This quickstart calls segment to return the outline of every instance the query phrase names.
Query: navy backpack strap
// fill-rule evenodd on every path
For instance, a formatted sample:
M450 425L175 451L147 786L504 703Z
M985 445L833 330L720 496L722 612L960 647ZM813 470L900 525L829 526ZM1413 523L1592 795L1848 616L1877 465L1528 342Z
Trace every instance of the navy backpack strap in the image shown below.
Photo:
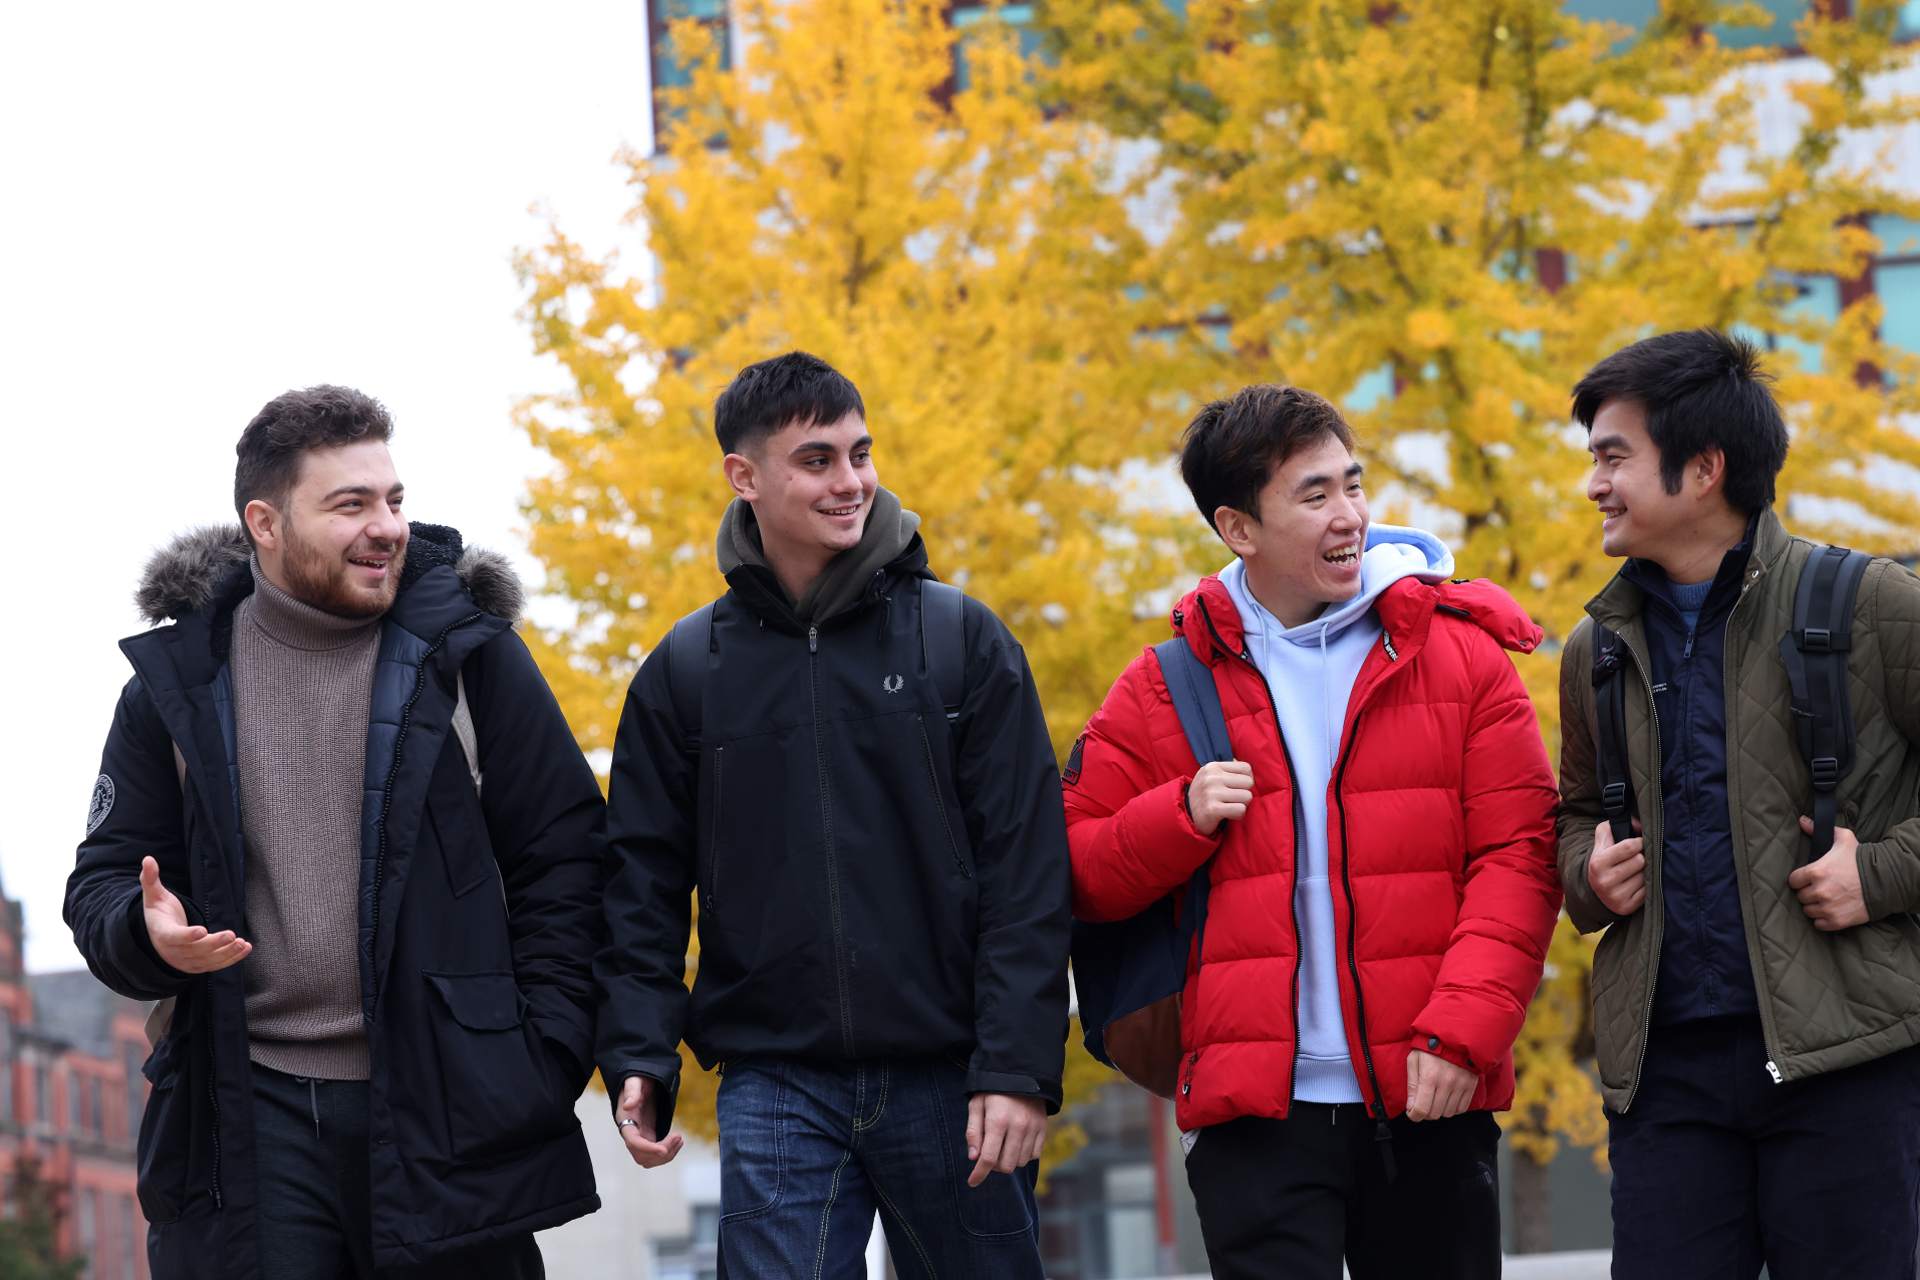
M1186 738L1198 764L1232 760L1233 755L1217 690L1211 671L1183 637L1173 637L1154 646L1154 652Z
M1634 803L1626 730L1625 644L1613 630L1596 624L1592 675L1596 696L1596 765L1601 788L1602 808L1615 843L1633 837Z
M1197 765L1234 759L1217 687L1210 668L1197 656L1184 638L1177 636L1153 646L1170 696ZM1195 872L1188 882L1181 926L1197 935L1203 931L1210 885L1211 856Z
M1791 706L1799 747L1808 765L1813 792L1812 816L1815 828L1807 845L1806 859L1818 859L1832 847L1837 819L1837 786L1854 764L1854 730L1847 681L1847 660L1851 645L1851 625L1859 584L1870 559L1864 552L1829 545L1814 552L1804 564L1797 584L1791 627L1779 646L1789 679Z
M927 669L935 683L948 721L957 720L963 699L965 675L964 594L959 588L936 580L922 579L920 583L922 647Z
M715 603L710 602L675 622L667 638L670 691L685 750L697 758L700 753L703 727L704 690L709 665L708 656L713 648L712 622Z

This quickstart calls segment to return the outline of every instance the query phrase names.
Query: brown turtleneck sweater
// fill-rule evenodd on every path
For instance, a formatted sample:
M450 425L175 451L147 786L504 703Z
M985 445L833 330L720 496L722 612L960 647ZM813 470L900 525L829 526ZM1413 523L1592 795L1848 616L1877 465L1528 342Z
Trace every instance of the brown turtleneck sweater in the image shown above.
M244 966L251 1059L274 1070L323 1079L366 1079L370 1071L361 1007L357 955L363 773L380 620L342 619L301 602L269 582L254 561L255 590L234 611L231 651L246 878L246 934L254 947Z

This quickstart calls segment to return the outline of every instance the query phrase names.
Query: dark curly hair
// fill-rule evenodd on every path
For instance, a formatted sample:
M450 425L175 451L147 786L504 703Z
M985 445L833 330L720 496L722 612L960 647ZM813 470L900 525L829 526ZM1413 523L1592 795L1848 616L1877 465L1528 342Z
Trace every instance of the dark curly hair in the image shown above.
M388 442L394 429L388 411L378 401L355 389L330 384L285 392L267 403L246 426L238 442L233 500L244 529L246 504L257 499L283 509L297 480L302 456L310 450L343 446L365 440Z

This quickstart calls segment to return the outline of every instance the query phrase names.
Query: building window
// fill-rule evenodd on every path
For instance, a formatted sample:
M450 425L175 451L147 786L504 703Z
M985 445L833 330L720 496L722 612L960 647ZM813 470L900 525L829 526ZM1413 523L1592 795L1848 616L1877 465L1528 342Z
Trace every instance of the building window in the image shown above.
M84 1259L84 1274L88 1280L94 1280L98 1273L96 1268L98 1193L88 1188L78 1196L78 1247Z
M35 1120L38 1127L44 1130L51 1129L53 1123L52 1074L46 1062L36 1057L33 1068Z
M721 69L731 68L730 19L727 0L651 0L649 7L650 64L655 136L670 114L663 108L662 89L685 88L691 81L691 67L677 59L671 46L671 27L676 22L691 18L710 29L719 49Z
M15 1067L11 1015L6 1009L0 1007L0 1128L11 1126L17 1121L14 1111L14 1075Z

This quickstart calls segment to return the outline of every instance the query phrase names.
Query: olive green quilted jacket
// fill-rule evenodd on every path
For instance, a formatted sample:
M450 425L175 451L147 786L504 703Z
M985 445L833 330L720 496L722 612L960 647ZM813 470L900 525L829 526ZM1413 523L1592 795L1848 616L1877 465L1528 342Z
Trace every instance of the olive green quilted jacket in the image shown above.
M1777 647L1789 628L1799 569L1818 545L1789 535L1770 509L1757 522L1754 547L1726 635L1727 787L1745 934L1766 1042L1779 1080L1792 1080L1855 1065L1920 1041L1920 894L1920 579L1892 561L1875 559L1866 571L1856 603L1848 668L1856 738L1856 762L1838 790L1838 824L1856 832L1868 924L1836 933L1817 931L1786 883L1806 844L1797 817L1811 811L1811 783L1794 738L1786 673ZM1583 933L1604 929L1593 966L1593 1013L1601 1091L1609 1108L1627 1110L1638 1083L1653 1002L1662 926L1660 763L1640 590L1617 576L1593 600L1564 648L1561 675L1562 740L1558 854L1569 917ZM1646 905L1629 917L1617 917L1598 900L1587 880L1587 866L1602 813L1596 765L1595 693L1591 674L1595 620L1617 632L1628 647L1626 717L1632 783L1645 838L1649 878Z

